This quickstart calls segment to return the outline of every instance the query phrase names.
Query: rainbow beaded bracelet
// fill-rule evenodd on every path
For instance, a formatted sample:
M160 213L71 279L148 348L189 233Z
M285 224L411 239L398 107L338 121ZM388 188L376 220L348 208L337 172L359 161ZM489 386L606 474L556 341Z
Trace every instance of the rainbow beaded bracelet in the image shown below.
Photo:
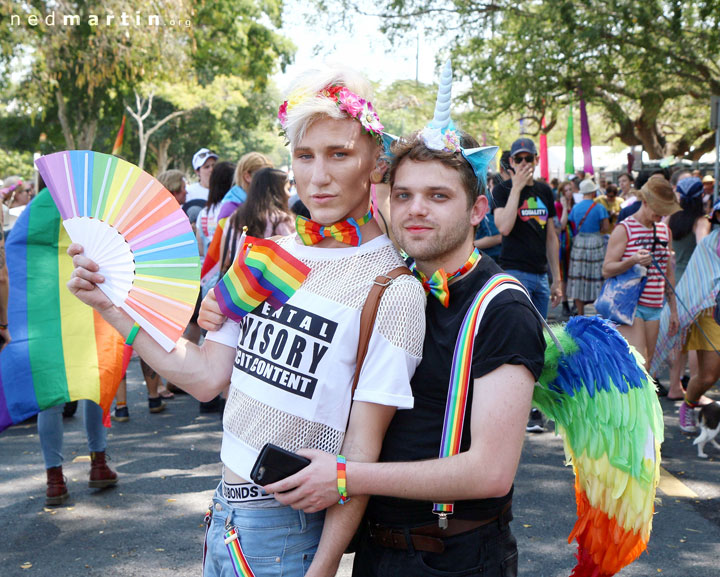
M343 455L337 455L337 481L338 491L340 495L339 504L343 505L348 502L350 498L347 493L346 459Z

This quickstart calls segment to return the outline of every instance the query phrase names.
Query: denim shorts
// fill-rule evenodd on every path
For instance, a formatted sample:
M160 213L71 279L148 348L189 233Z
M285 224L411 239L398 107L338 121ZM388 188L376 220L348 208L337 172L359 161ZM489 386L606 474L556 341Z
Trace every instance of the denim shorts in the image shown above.
M650 307L643 305L638 305L634 317L646 321L658 321L661 319L662 311L662 307Z
M205 550L203 557L203 577L236 577L228 549L224 542L225 531L234 526L238 533L242 552L256 577L303 577L311 564L321 536L325 512L309 514L284 506L272 507L258 506L257 502L230 504L222 497L220 486L215 494L207 519Z

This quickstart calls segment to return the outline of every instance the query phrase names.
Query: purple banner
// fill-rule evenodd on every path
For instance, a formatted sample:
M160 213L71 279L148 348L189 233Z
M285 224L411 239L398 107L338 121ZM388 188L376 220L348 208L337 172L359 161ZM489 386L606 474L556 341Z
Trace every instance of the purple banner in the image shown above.
M585 101L581 97L580 104L581 138L581 142L584 160L584 170L586 174L594 174L591 149L591 139Z

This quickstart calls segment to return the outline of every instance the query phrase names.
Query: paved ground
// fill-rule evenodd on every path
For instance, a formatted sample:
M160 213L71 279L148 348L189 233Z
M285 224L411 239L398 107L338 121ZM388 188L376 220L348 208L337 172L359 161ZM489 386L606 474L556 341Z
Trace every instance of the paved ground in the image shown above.
M109 441L111 464L121 476L118 487L98 492L87 487L88 464L81 416L65 420L65 469L72 498L65 507L50 509L44 507L45 478L35 422L11 428L0 435L0 576L5 577L60 577L199 576L203 531L202 518L220 474L218 456L221 433L217 415L198 416L198 402L186 396L176 396L163 414L148 414L145 389L141 387L137 360L132 362L129 382L130 422L112 425ZM691 439L678 433L674 403L663 402L666 420L666 442L663 448L663 466L668 472L661 484L653 534L647 554L620 575L637 577L653 575L711 577L720 576L720 453L708 446L710 461L698 460ZM567 544L567 536L574 522L573 471L565 466L561 440L552 434L528 435L517 480L513 528L519 542L521 575L539 577L566 577L572 568L574 548ZM351 559L346 557L339 575L348 576Z

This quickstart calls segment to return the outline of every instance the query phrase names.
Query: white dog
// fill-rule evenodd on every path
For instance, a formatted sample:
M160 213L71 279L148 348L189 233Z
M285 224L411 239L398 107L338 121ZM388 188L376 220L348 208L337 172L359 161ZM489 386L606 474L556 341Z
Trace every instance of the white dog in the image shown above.
M698 458L708 459L708 455L704 451L704 446L709 441L715 448L720 449L720 445L715 441L715 437L720 433L720 403L714 402L703 406L698 409L698 423L700 430L699 436L694 440L693 444L698 446Z

